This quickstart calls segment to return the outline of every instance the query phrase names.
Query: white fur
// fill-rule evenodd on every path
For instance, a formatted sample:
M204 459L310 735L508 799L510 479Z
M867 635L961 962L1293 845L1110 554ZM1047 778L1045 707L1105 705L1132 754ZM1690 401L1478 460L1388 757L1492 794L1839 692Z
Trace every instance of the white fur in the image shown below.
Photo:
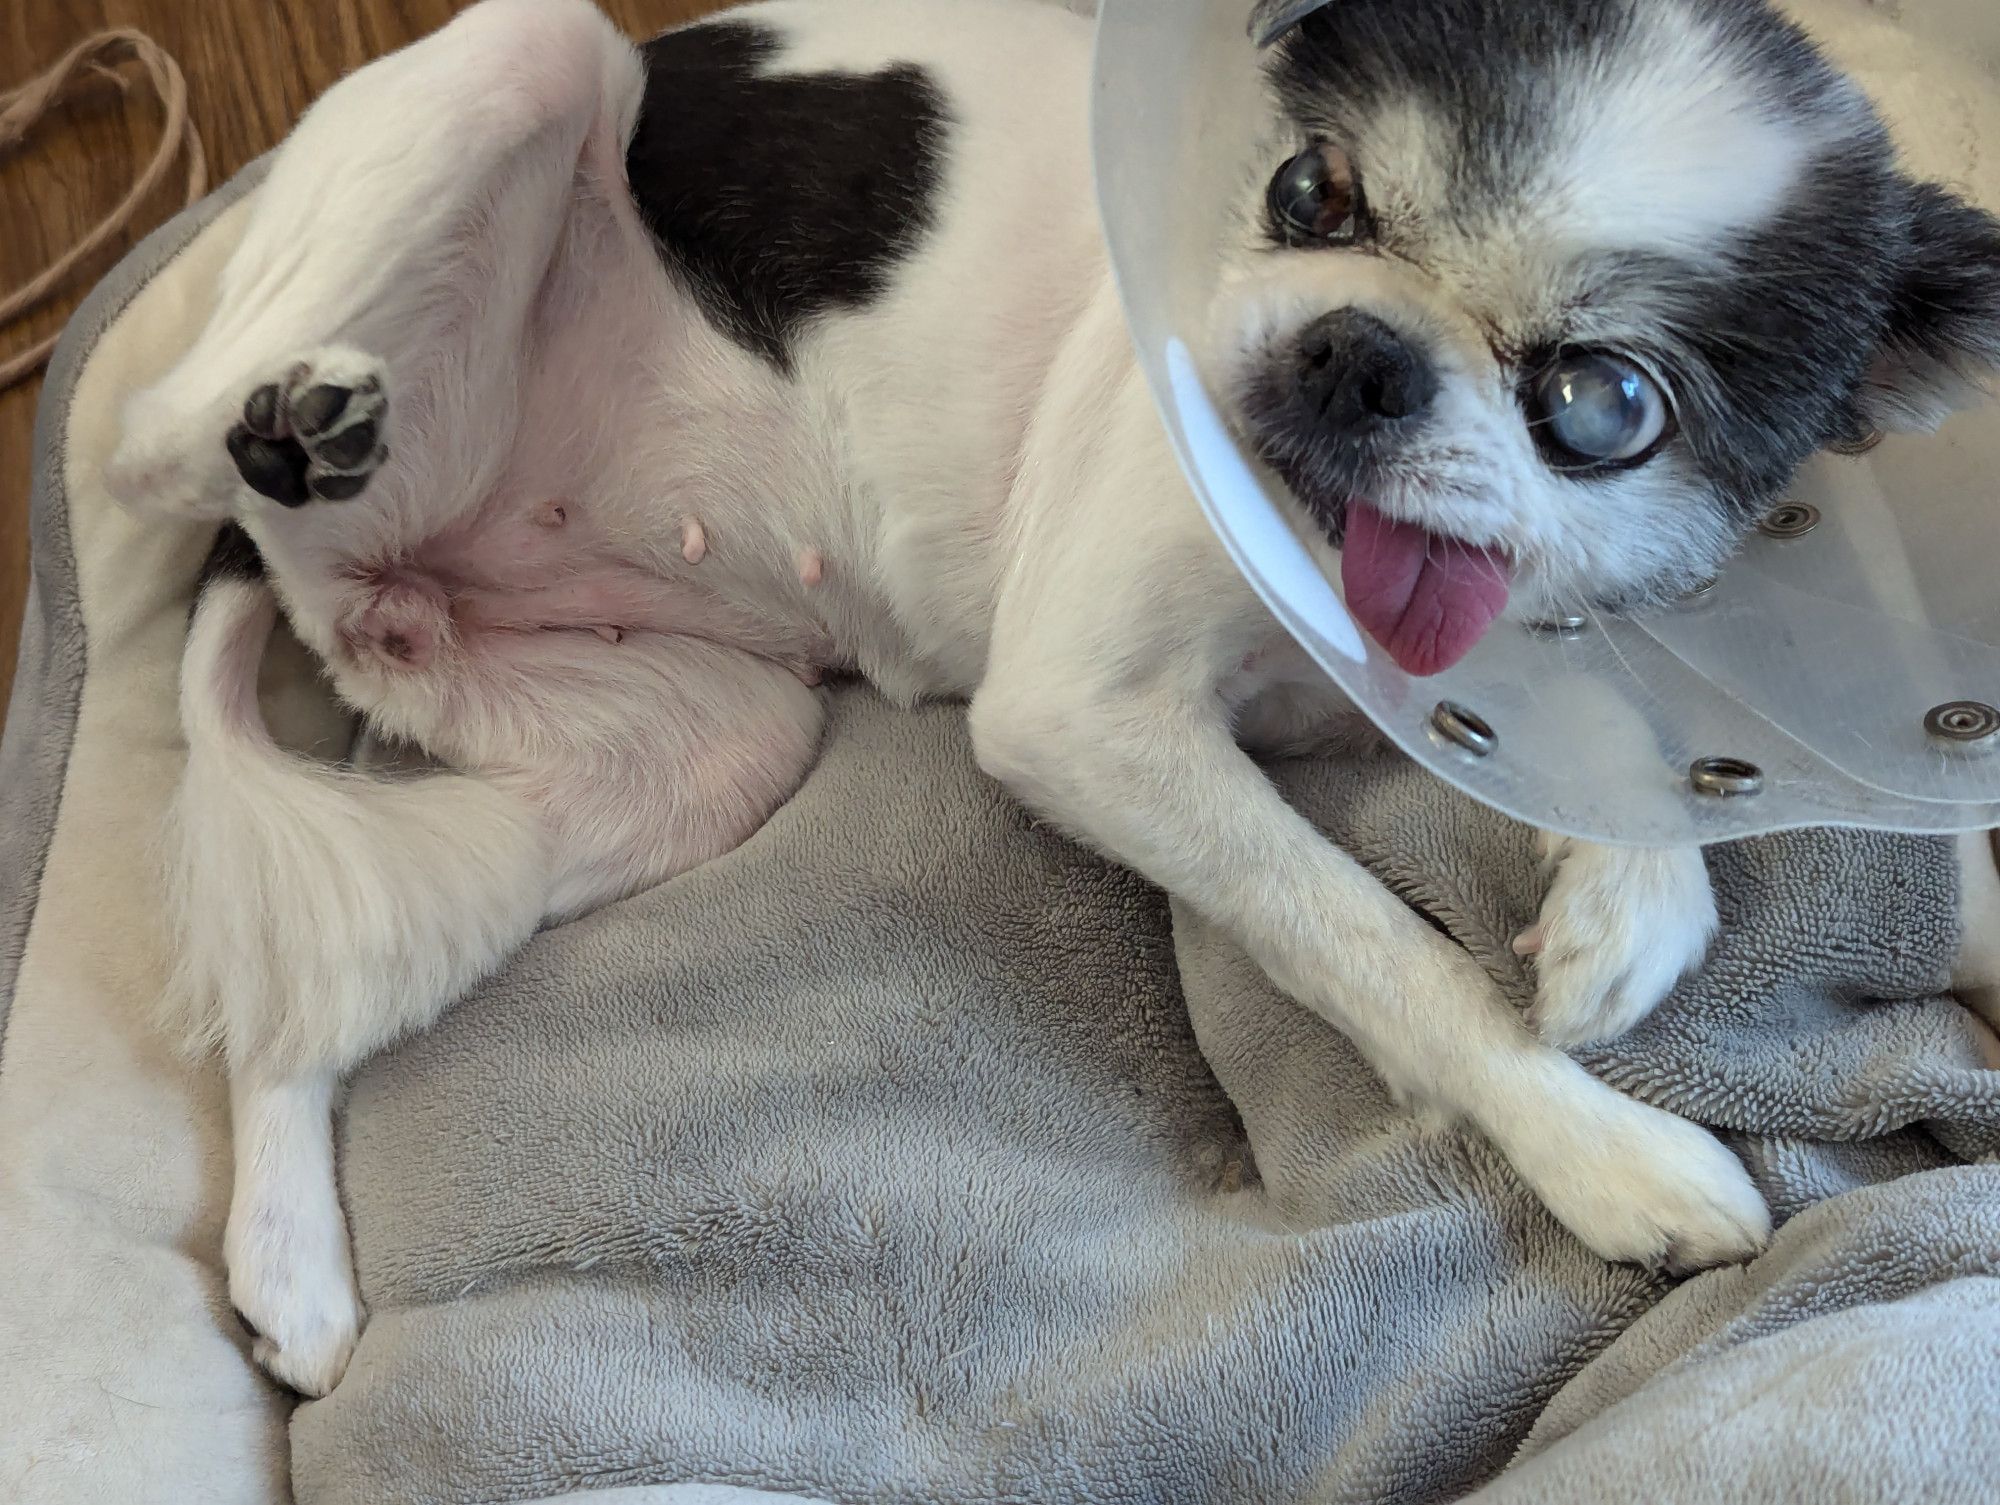
M231 1304L254 1332L253 1355L275 1378L304 1394L325 1394L344 1372L361 1327L362 1309L351 1263L345 1219L337 1194L332 1116L337 1076L322 1066L305 1072L269 1072L256 1068L234 1072L230 1082L236 1182L223 1241Z
M173 847L184 960L178 1029L221 1044L236 1082L239 1182L229 1241L233 1288L275 1373L312 1394L337 1380L359 1320L331 1183L330 1082L371 1050L433 1018L542 922L634 890L739 842L788 794L812 756L820 707L798 678L820 662L860 669L891 695L965 697L980 764L1029 804L1224 927L1288 993L1350 1032L1396 1091L1488 1134L1570 1230L1608 1259L1699 1264L1748 1256L1770 1225L1743 1167L1706 1132L1616 1094L1525 1028L1488 977L1282 801L1235 742L1236 721L1300 732L1312 681L1247 669L1283 639L1206 527L1176 468L1132 358L1087 194L1088 30L1057 10L971 0L781 1L764 12L820 64L919 59L951 96L955 131L939 225L880 306L820 327L782 378L714 332L662 274L619 177L640 79L632 50L583 0L485 0L433 38L342 83L314 108L272 167L210 326L172 374L134 400L110 480L135 502L243 522L259 543L289 617L351 703L456 771L400 784L311 768L269 744L251 688L273 597L253 583L211 590L190 635L184 691L190 758ZM250 495L230 471L221 440L249 392L301 363L379 378L390 399L389 460L360 500L286 511ZM1665 966L1630 959L1553 1011L1581 1030L1628 1015ZM1593 923L1602 888L1575 854L1550 924Z
M1795 118L1773 113L1714 25L1698 23L1689 8L1659 3L1638 11L1646 36L1617 50L1612 67L1575 81L1547 135L1567 147L1546 162L1541 185L1523 199L1543 206L1542 223L1524 233L1523 242L1591 250L1621 246L1704 259L1736 228L1768 219L1794 191L1807 156L1821 146ZM1867 121L1856 90L1853 124Z
M1567 1049L1621 1036L1647 1016L1680 980L1703 961L1719 923L1706 865L1699 850L1613 849L1546 835L1543 848L1555 876L1536 925L1517 942L1517 949L1536 958L1539 990L1530 1021L1544 1040Z

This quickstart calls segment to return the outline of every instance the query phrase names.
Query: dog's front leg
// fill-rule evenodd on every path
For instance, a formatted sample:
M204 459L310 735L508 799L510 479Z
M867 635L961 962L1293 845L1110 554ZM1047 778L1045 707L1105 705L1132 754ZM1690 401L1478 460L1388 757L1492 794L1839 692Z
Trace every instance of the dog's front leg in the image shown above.
M1619 1095L1528 1032L1472 957L1440 936L1288 806L1233 741L1221 706L1212 696L1162 684L1121 695L1096 692L1049 698L1045 673L1031 690L996 677L974 705L974 734L983 765L1028 803L1163 887L1229 932L1280 987L1349 1033L1397 1094L1469 1120L1489 1136L1562 1222L1604 1258L1689 1268L1746 1258L1760 1248L1770 1229L1763 1202L1734 1157L1701 1128Z
M1236 744L1217 686L1245 652L1241 586L1209 552L1138 559L1129 518L1093 546L1075 525L1044 556L1030 547L997 612L988 669L970 716L980 763L1028 804L1164 888L1230 934L1281 988L1349 1033L1396 1093L1469 1120L1487 1134L1565 1225L1604 1258L1689 1268L1748 1257L1769 1235L1767 1209L1735 1157L1701 1128L1618 1094L1529 1032L1473 958L1435 932L1290 806Z
M1702 852L1698 848L1654 849L1609 848L1544 833L1541 845L1553 879L1536 924L1516 941L1516 951L1533 958L1537 973L1537 996L1532 1015L1533 1026L1549 1043L1568 1048L1616 1038L1644 1020L1705 957L1718 925L1716 902Z

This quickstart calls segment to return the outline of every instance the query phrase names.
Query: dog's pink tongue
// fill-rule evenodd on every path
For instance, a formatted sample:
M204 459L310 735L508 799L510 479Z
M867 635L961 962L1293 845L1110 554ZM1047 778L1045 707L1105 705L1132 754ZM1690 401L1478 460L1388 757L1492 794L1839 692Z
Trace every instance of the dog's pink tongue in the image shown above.
M1342 577L1348 607L1363 628L1411 675L1426 676L1442 672L1463 659L1507 605L1511 570L1505 555L1434 535L1421 528L1390 519L1357 500L1349 503L1342 556Z

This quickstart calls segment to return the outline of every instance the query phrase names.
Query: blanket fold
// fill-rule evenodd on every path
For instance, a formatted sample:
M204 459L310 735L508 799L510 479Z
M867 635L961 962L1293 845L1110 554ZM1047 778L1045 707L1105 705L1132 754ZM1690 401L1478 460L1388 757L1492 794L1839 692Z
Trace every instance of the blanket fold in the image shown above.
M1940 992L1956 942L1955 870L1948 842L1807 832L1720 852L1714 865L1730 927L1712 965L1595 1067L1633 1092L1731 1132L1789 1226L1767 1259L1680 1285L1596 1260L1554 1223L1481 1139L1423 1127L1392 1104L1342 1035L1282 996L1201 920L1030 820L974 768L957 710L897 711L860 689L840 693L825 754L799 796L737 854L543 937L493 985L357 1081L344 1129L344 1177L372 1321L345 1382L293 1420L300 1504L543 1500L574 1489L704 1484L844 1501L1346 1500L1827 1498L1825 1480L1923 1479L1930 1499L1989 1494L1994 1445L1955 1420L1992 1406L2000 1328L2000 1169L1964 1164L2000 1127L1977 1024ZM1534 913L1541 885L1528 835L1384 754L1274 768L1285 793L1484 961L1523 1004L1531 979L1506 942Z

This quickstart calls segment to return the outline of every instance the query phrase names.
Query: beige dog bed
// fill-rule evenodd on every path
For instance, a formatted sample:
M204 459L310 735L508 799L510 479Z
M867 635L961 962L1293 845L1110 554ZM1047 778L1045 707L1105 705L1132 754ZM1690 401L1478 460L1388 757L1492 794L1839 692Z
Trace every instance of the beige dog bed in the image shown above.
M49 375L38 436L31 615L0 759L0 1499L45 1505L548 1500L900 1499L1623 1500L1990 1499L1999 1487L2000 1083L1938 983L1950 941L1948 865L1931 844L1799 838L1723 867L1725 890L1823 906L1815 919L1739 908L1739 945L1627 1052L1593 1062L1636 1090L1733 1132L1788 1225L1764 1261L1679 1285L1587 1262L1476 1144L1423 1136L1391 1108L1339 1038L1269 995L1228 950L1137 885L1025 825L972 774L950 711L910 718L850 695L825 762L798 802L736 859L541 941L506 979L361 1079L342 1143L362 1279L376 1316L346 1384L299 1414L251 1368L218 1269L229 1169L220 1076L181 1066L145 1026L168 949L148 849L181 757L173 695L188 593L207 533L117 511L96 485L124 394L164 370L203 318L252 182L240 178L136 250L79 312ZM2000 206L2000 9L1987 0L1801 0L1800 7L1885 99L1916 164ZM1507 851L1504 830L1391 768L1290 769L1293 791L1389 868L1447 826L1457 853ZM828 904L898 919L785 947L763 974L745 945L633 958L633 945L704 913L712 926L805 871L883 780L914 813L870 815L812 909L758 909L758 932L802 937ZM630 1161L638 1086L614 1101L598 1066L626 1058L731 1088L756 1137L686 1140ZM787 1219L857 1185L938 1201L948 1241L841 1244ZM277 654L268 681L295 743L341 741L301 659ZM1439 917L1477 949L1532 893L1471 878ZM524 1176L490 1153L497 1133L549 1127L549 1090L582 1107ZM606 1190L527 1252L506 1237L581 1184ZM788 1278L716 1290L717 1273L761 1258ZM590 1231L616 1229L625 1263L592 1263ZM946 1290L955 1249L972 1284Z

